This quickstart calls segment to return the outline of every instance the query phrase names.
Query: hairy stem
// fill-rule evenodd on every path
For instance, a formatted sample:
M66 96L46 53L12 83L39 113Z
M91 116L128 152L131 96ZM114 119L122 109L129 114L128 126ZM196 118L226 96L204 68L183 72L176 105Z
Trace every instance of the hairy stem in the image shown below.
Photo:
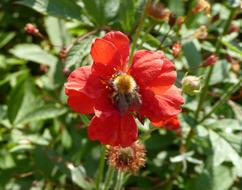
M105 162L105 146L102 145L101 149L100 162L99 160L98 175L96 181L96 190L99 190L100 189L100 185L102 181L103 177L104 166Z

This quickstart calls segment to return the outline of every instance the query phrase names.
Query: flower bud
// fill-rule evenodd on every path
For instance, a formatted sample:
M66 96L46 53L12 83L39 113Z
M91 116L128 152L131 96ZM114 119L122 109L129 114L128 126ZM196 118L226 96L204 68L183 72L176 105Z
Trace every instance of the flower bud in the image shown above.
M174 57L176 57L180 54L181 48L181 44L180 43L176 43L172 45L172 53Z
M185 19L183 16L179 16L176 21L177 25L179 25L179 26L183 24Z
M204 61L202 66L205 67L212 65L213 65L218 61L218 57L214 54L211 54L211 55L207 57Z
M192 10L194 13L198 13L204 11L207 16L210 16L210 10L211 6L210 5L207 1L203 0L197 0L197 4L196 5Z
M161 3L151 3L147 5L146 9L147 15L151 17L156 20L168 20L170 15L171 14L169 10L165 9L163 4Z
M207 28L204 24L203 26L201 26L197 29L196 30L194 34L194 37L198 39L206 39L208 35Z
M134 142L131 146L123 148L124 147L116 146L107 146L107 154L108 164L118 170L124 172L130 172L134 173L138 171L139 169L145 165L145 149L144 145L139 142Z
M192 96L200 92L201 86L201 80L200 82L201 78L200 77L192 76L187 76L183 78L182 83L182 88L183 92L191 96Z
M26 23L25 30L28 34L34 35L38 35L39 33L39 32L38 28L34 25L30 23L28 23L27 25Z
M63 48L59 53L59 58L63 61L66 59L67 55L68 52L66 48Z
M170 14L169 17L168 23L171 27L175 25L173 24L176 24L176 20L177 20L176 16L174 14Z

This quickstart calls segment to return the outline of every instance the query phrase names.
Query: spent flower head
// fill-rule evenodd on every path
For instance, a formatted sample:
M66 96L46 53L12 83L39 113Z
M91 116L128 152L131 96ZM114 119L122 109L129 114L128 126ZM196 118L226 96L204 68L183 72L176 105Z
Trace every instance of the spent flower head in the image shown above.
M143 144L137 141L128 147L122 148L124 147L118 146L107 146L107 156L108 164L118 170L123 172L127 172L136 173L140 168L145 166L146 158L145 148Z

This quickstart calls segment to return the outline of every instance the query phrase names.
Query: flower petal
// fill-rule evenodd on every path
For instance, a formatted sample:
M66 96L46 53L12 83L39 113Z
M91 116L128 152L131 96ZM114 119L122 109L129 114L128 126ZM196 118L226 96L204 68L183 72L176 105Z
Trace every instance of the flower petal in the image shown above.
M70 90L74 90L82 93L91 98L96 98L101 92L105 88L98 77L91 73L91 67L89 66L83 66L85 67L81 67L73 71L69 76L67 80L69 82L65 83L65 91L68 97L68 95Z
M120 114L113 114L112 116L99 118L95 116L91 121L91 122L88 128L88 135L91 140L97 140L101 142L103 144L107 144L113 146L120 146L125 147L129 146L134 142L136 141L138 135L138 131L134 118L129 114L123 115L125 116L120 116Z
M110 78L112 74L116 72L118 70L122 70L123 68L123 63L122 58L118 50L113 43L107 40L97 38L99 39L96 39L92 46L91 51L91 55L94 61L93 67L92 67L94 72L98 75L103 78Z
M87 114L94 113L93 107L94 109L94 103L93 99L89 97L84 94L74 90L68 90L68 95L67 104L76 112L78 112L82 114Z
M179 129L180 125L177 115L174 116L166 120L164 120L157 122L152 122L152 124L156 127L160 127L162 126L169 130L175 130Z
M118 31L114 31L107 33L103 39L104 39L111 42L115 45L118 50L118 51L122 57L123 61L123 62L127 62L126 61L129 55L129 41L128 37L124 34Z
M163 61L164 56L163 52L159 51L160 52L154 52L146 50L140 50L135 53L133 59L133 63L130 68L129 73L133 76L140 87L144 87L152 81L157 77L158 77L161 72L164 61L164 59Z
M171 87L171 88L166 91L162 94L155 94L152 90L146 89L140 91L141 93L143 103L141 108L140 113L144 116L148 117L152 122L158 122L162 120L166 120L177 114L182 111L180 107L184 102L183 98L182 98L180 89L179 89L174 86Z
M175 83L176 79L176 72L174 69L174 64L170 61L164 57L163 62L164 60L161 71L157 77L147 85L150 88L156 93L154 94L160 94L166 91L167 90Z

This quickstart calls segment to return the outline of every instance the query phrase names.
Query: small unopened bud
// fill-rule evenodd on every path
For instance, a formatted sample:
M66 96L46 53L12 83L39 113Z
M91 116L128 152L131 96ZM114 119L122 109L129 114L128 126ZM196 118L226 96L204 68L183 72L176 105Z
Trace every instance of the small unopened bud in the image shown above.
M228 32L229 33L239 32L240 31L240 27L234 24L232 24L229 29Z
M151 3L147 5L146 8L147 15L151 17L156 20L168 20L170 15L171 14L169 10L165 9L164 5L161 3Z
M218 57L214 54L213 54L209 56L204 60L204 61L202 65L204 67L205 67L213 65L218 61Z
M209 3L207 1L203 0L197 0L197 4L196 5L192 10L194 13L198 13L204 11L206 15L206 16L210 16L210 11L211 7Z
M70 73L70 69L66 67L64 67L63 72L63 74L67 77L68 77Z
M183 24L185 20L186 19L182 16L179 16L176 21L177 25L179 25L179 26Z
M39 33L39 32L38 28L34 25L30 23L28 23L27 25L26 23L25 30L28 34L34 35L38 35Z
M201 77L191 76L187 76L183 78L182 83L182 88L183 92L191 96L192 96L200 92L201 86Z
M62 61L66 59L67 55L68 52L66 48L64 48L59 52L59 56Z
M207 28L204 24L203 26L201 26L197 29L196 30L194 34L194 37L198 39L206 39L208 35Z
M40 71L43 73L47 73L49 69L50 68L46 65L41 64L40 67Z
M180 43L176 43L172 45L172 53L174 57L176 57L180 54L181 50L181 44Z
M129 172L134 173L138 171L141 167L144 167L146 161L145 156L145 149L144 145L139 142L136 142L131 145L131 146L123 148L124 147L116 146L108 146L107 149L107 156L108 164L118 170L124 172Z
M170 14L169 17L168 23L171 27L175 25L173 24L176 24L177 17L173 14Z

